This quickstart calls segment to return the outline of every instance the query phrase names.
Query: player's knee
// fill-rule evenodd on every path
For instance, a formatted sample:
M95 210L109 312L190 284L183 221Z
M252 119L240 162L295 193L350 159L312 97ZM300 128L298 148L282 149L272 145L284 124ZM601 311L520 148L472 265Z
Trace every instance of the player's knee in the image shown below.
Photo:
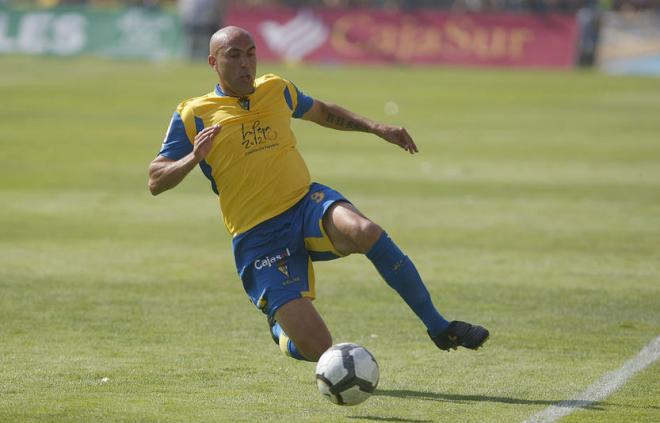
M365 254L370 250L380 237L383 231L381 227L375 223L367 219L363 219L357 224L359 225L358 234L359 234L356 238L356 245L358 252Z

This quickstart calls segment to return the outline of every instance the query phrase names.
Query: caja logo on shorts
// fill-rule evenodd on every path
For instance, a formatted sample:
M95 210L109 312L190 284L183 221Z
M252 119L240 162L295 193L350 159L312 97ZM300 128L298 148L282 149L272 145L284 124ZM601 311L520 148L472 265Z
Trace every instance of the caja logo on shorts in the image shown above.
M288 248L283 252L272 256L268 256L264 258L258 259L254 262L254 269L260 270L267 267L268 268L272 267L272 266L277 263L279 268L279 262L283 261L285 262L285 258L291 255ZM286 263L284 267L286 270ZM282 271L281 269L278 270Z

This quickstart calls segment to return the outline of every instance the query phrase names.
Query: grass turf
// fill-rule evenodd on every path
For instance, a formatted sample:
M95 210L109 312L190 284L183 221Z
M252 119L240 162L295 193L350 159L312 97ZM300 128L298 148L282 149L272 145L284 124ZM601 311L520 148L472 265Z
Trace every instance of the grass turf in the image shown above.
M284 358L269 338L265 319L249 304L234 270L230 245L207 182L197 170L175 190L153 199L146 190L146 167L157 152L174 107L182 99L209 91L216 79L206 66L33 58L2 56L0 128L0 421L110 421L135 422L220 421L314 421L479 422L522 421L546 407L582 391L604 373L616 369L660 333L660 120L660 79L599 76L591 73L406 68L260 67L289 78L310 95L338 103L373 118L406 126L422 151L413 157L368 135L330 131L305 122L294 122L299 144L315 179L341 191L386 229L415 262L444 315L485 324L493 335L483 350L446 353L436 350L411 312L380 279L365 257L354 257L316 265L318 305L338 342L349 341L366 345L380 361L381 381L377 394L364 404L350 409L332 405L316 392L312 365ZM571 415L566 421L658 421L657 362L610 398ZM386 115L384 104L396 101L399 114Z

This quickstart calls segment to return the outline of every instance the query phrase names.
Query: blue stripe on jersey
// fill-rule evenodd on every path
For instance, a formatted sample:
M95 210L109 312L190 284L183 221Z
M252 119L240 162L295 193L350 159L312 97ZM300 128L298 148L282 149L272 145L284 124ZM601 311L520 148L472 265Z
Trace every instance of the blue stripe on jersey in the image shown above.
M306 95L302 92L294 85L295 89L296 89L298 102L295 110L292 116L295 118L299 118L303 116L312 107L314 100L310 97Z
M215 181L212 175L212 167L204 160L199 162L199 166L205 176L209 179L211 183L211 187L214 192L219 195L219 192ZM196 128L197 133L201 132L204 128L204 124L202 119L198 117L194 117Z
M206 161L202 160L199 164L200 168L206 177L210 180L211 184L211 187L214 192L219 195L219 193L215 180L213 179L212 172L212 168Z
M202 119L198 117L194 117L196 129L197 133L201 132L204 128L204 124Z
M174 112L170 124L169 128L159 154L160 155L172 160L178 160L186 156L193 150L193 146L186 133L183 122L179 113Z
M286 86L284 92L284 94L285 100L289 108L289 109L293 111L293 104L290 91L289 90L288 86Z

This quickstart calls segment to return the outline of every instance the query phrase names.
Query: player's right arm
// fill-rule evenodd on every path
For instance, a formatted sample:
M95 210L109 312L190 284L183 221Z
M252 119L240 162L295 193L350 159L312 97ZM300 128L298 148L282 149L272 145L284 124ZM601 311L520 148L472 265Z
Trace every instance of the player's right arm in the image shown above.
M177 160L170 159L162 155L157 156L151 163L149 167L149 181L148 186L152 195L157 195L176 186L187 176L190 171L206 157L213 145L213 139L220 131L221 127L219 124L202 129L194 138L193 148L192 152Z

